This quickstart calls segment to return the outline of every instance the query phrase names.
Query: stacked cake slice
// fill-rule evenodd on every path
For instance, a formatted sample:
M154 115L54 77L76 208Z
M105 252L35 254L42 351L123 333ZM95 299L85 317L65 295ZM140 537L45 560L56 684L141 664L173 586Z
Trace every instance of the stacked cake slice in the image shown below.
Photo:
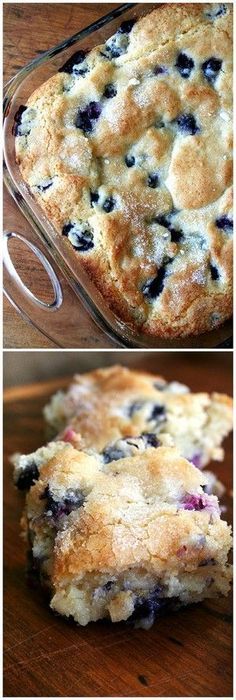
M15 481L20 489L29 488L22 524L29 545L33 567L50 594L52 608L63 615L70 616L83 625L101 618L109 618L114 622L124 620L148 629L160 613L222 594L227 595L230 586L231 572L227 559L231 544L231 531L226 522L222 521L217 497L209 494L209 475L195 466L183 456L184 451L194 447L201 456L201 467L213 456L222 458L221 440L231 428L231 400L220 395L192 394L184 387L175 383L167 385L164 380L145 374L114 367L78 377L66 395L55 396L45 412L49 420L63 432L54 441L30 455L15 456Z
M81 375L77 375L66 393L60 391L54 395L44 411L45 417L54 437L70 442L80 449L108 454L113 454L113 443L128 437L133 439L141 436L152 435L154 443L157 439L163 444L177 447L182 455L199 468L205 467L212 459L222 460L224 455L221 442L232 428L232 399L224 394L191 393L187 386L176 382L167 383L163 378L148 373L133 371L123 367L114 366L107 369L98 370ZM45 448L41 448L33 455L17 455L15 459L16 475L20 488L28 487L44 460ZM58 444L52 446L52 450L59 448Z

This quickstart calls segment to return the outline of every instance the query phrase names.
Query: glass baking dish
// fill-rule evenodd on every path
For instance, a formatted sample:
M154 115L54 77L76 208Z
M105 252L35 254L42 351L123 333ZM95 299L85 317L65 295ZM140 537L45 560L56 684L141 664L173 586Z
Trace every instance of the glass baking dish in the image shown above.
M13 235L17 239L17 232L9 232L5 234L3 254L5 293L21 314L61 347L79 347L74 333L73 339L65 333L63 339L63 320L77 307L74 298L70 308L70 299L64 295L56 270L60 271L69 284L73 295L80 299L95 322L118 346L138 348L176 348L219 347L225 344L231 347L232 325L230 321L218 329L199 336L169 340L151 337L144 334L137 334L131 324L125 323L114 314L101 294L78 261L75 271L74 252L66 247L63 238L48 220L23 180L15 159L14 137L12 132L15 115L20 105L25 104L31 93L56 72L75 51L82 48L92 49L96 45L104 43L118 28L123 18L127 19L142 16L151 11L156 4L131 3L122 5L81 31L44 53L27 65L6 85L4 94L4 180L7 187L15 201L41 242L40 250L35 242L26 241L43 265L49 276L55 295L54 302L50 304L41 303L22 282L12 263L8 246ZM78 323L75 310L73 312L74 323ZM60 341L58 341L58 329L60 325ZM57 333L53 330L54 325Z

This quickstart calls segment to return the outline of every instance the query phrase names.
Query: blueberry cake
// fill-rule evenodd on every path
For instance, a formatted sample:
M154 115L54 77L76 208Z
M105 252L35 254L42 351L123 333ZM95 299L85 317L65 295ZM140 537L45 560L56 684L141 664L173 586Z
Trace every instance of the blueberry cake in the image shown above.
M124 20L116 33L104 44L89 51L79 50L17 110L14 126L16 157L23 177L63 241L73 269L79 271L82 265L116 315L138 333L167 338L198 334L218 327L232 313L232 106L231 89L232 67L232 4L175 4L167 3L153 10L140 19Z
M52 610L71 618L81 625L107 617L113 622L124 621L148 629L159 615L186 605L229 593L231 569L226 561L231 544L230 527L221 519L217 497L206 494L204 490L207 480L206 475L183 458L175 448L144 445L142 438L135 452L113 462L100 455L89 455L65 443L54 455L45 455L39 478L27 494L25 511L22 520L25 536L30 548L30 557L33 569L49 593Z
M232 430L232 399L224 394L191 393L187 386L174 381L168 383L162 377L145 372L132 370L121 366L113 366L75 376L72 384L66 393L60 392L54 395L44 410L45 418L54 430L54 434L59 431L63 439L73 440L73 430L76 434L77 445L80 449L94 448L99 452L107 448L108 444L126 436L136 437L143 433L152 433L162 439L167 433L183 455L199 468L205 467L211 459L222 460L224 455L221 445L223 438Z
M60 392L56 393L44 410L45 417L55 440L29 454L16 454L12 456L15 483L20 490L27 490L38 479L42 464L59 451L64 442L90 454L100 455L107 463L135 454L139 450L160 445L177 447L182 455L200 469L204 468L212 459L223 460L224 453L221 443L232 427L232 401L230 397L215 393L210 396L206 393L191 394L187 386L176 382L167 382L160 376L128 369L120 366L113 366L76 376L66 393ZM208 484L205 488L210 493L216 493L220 498L225 488L212 472L207 471Z

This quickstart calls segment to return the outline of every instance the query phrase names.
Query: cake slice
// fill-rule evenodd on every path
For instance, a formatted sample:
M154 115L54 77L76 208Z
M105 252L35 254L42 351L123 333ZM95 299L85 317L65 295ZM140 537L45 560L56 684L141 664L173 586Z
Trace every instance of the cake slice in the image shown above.
M163 446L145 447L140 443L135 452L124 458L108 461L100 455L89 455L67 444L41 465L39 478L27 494L25 511L22 522L26 538L30 545L34 570L38 570L41 580L49 590L52 609L65 616L72 616L81 626L104 617L115 622L123 620L141 627L148 629L159 614L193 603L229 593L231 570L226 561L231 544L230 527L221 519L217 497L204 493L207 477L179 454L177 449Z
M109 461L126 456L128 450L135 450L135 443L156 447L156 443L168 446L176 446L182 454L199 468L205 467L211 459L223 460L224 452L221 445L223 439L232 428L232 399L224 394L191 393L186 386L177 382L167 382L159 376L127 369L123 367L114 366L81 375L77 375L66 393L58 392L44 409L45 418L55 434L59 432L55 441L27 455L14 454L12 459L15 469L15 482L20 490L29 488L38 477L42 463L60 449L61 440L89 453L99 453ZM213 473L208 472L208 490L221 496L225 489Z
M232 430L232 399L224 394L214 393L210 395L205 392L193 393L184 385L177 382L168 382L159 376L118 366L114 366L97 370L81 375L76 375L68 391L55 394L44 410L45 419L55 433L64 429L68 425L81 436L80 449L93 448L100 452L110 443L120 438L130 436L135 437L143 433L153 433L161 439L163 434L168 434L182 455L194 463L199 468L205 467L212 459L219 460L223 459L224 453L221 445L223 438Z

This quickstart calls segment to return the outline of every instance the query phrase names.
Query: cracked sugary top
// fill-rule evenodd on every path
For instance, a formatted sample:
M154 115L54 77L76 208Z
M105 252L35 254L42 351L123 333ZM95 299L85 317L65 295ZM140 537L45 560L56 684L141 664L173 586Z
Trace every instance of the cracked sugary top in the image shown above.
M205 547L190 547L187 555L190 571L196 567L196 563L206 557L209 544L214 546L223 561L230 545L230 529L226 522L220 520L220 514L217 497L204 495L201 485L207 481L204 475L179 455L178 451L173 448L151 448L142 453L104 465L94 456L85 454L67 445L42 467L40 478L31 489L27 499L27 514L36 532L41 538L42 514L46 511L50 523L58 529L60 518L67 516L57 540L54 555L54 583L62 586L76 576L77 583L87 574L109 571L114 574L132 567L146 566L148 570L160 574L168 567L169 571L183 568L179 550L183 542L193 543L194 537L205 534Z
M54 226L63 236L68 252L74 251L74 268L79 259L115 313L140 332L165 337L200 333L218 326L231 315L232 269L232 139L231 110L232 44L231 38L232 4L191 4L163 5L136 22L127 20L107 43L88 52L80 50L28 99L27 106L21 106L15 117L16 155L23 176Z

